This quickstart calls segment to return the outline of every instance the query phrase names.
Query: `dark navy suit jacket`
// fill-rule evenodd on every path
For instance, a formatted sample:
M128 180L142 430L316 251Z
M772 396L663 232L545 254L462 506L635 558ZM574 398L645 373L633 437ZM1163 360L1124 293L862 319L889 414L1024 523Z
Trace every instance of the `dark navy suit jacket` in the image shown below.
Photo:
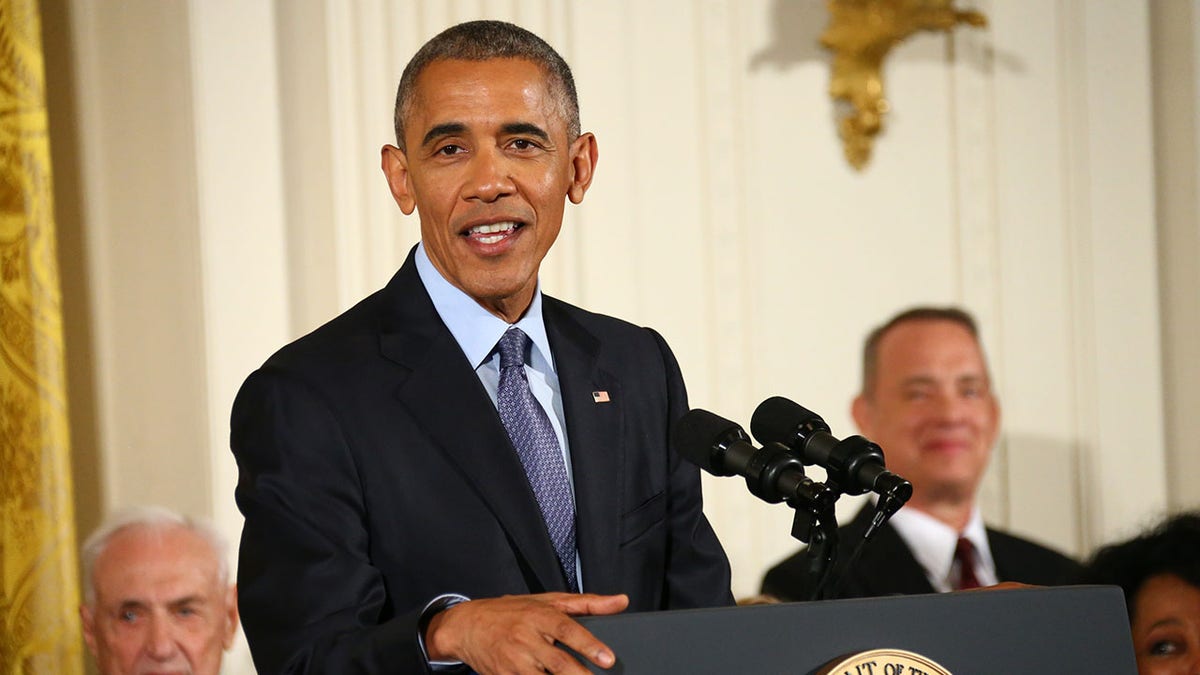
M871 597L931 593L935 591L910 549L894 528L885 523L865 547L856 563L843 574L842 580L834 590L833 598ZM999 580L1051 586L1078 583L1080 570L1078 563L1055 551L1021 538L988 527L987 536ZM765 575L761 592L789 601L808 600L817 582L808 572L808 562L804 551L800 551L771 568ZM863 508L849 524L839 528L838 560L846 563L869 525L874 509L868 506Z
M321 328L278 351L245 381L233 407L231 444L240 471L236 500L246 519L240 549L238 581L242 622L259 672L416 673L427 670L417 642L419 612L434 596L451 591L475 598L566 590L566 583L524 471L482 383L432 306L410 256L388 285ZM656 332L543 297L543 314L561 386L577 505L578 548L587 592L629 594L631 612L731 604L729 563L702 511L698 470L668 450L668 429L688 409L683 381L671 351Z

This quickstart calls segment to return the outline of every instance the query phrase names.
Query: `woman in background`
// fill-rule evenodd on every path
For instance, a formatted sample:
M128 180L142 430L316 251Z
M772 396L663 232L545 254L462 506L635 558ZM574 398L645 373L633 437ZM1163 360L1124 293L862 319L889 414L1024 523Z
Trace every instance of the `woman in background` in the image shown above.
M1086 580L1091 583L1114 584L1123 588L1130 617L1132 637L1140 675L1200 675L1200 513L1184 513L1168 519L1154 529L1131 540L1101 548L1087 565Z

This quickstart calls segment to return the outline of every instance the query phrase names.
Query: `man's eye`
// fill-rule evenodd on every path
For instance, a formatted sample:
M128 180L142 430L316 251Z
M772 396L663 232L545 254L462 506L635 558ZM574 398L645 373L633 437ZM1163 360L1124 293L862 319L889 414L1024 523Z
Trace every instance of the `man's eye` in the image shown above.
M137 612L133 610L125 610L119 613L119 617L120 621L127 623L131 623L135 621L138 617Z
M512 143L513 147L518 150L524 150L533 149L538 147L535 143L527 139L515 139Z
M462 152L464 150L460 146L449 144L437 149L437 154L448 156L456 155Z

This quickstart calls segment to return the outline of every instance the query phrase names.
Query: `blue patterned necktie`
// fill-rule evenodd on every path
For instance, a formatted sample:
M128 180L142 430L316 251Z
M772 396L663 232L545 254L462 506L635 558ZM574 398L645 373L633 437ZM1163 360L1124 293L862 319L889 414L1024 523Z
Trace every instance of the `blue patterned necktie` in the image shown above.
M559 561L571 590L578 591L576 577L575 512L563 455L556 435L545 410L534 397L530 389L525 370L525 356L530 344L530 338L517 327L509 327L496 346L500 355L500 375L497 400L499 415L517 452L537 501Z

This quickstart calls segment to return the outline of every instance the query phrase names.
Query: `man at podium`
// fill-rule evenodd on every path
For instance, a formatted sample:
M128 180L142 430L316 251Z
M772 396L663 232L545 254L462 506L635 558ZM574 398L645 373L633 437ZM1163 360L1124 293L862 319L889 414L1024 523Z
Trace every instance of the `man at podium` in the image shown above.
M852 403L852 415L861 432L884 449L888 469L912 481L914 495L876 534L855 563L844 572L831 597L867 597L952 591L1009 581L1040 585L1060 585L1077 580L1079 565L1056 551L984 525L977 501L977 493L997 435L1000 415L999 404L991 389L990 380L974 317L960 308L915 307L897 315L870 333L864 344L861 391ZM763 580L762 593L786 600L808 600L817 584L809 573L805 552L797 553L770 569ZM839 530L839 561L845 563L867 529L874 509L868 505Z
M382 169L400 211L419 216L421 240L387 286L319 329L280 350L246 380L233 407L231 443L240 468L236 499L245 517L238 578L244 628L257 668L263 673L586 672L558 641L602 668L614 664L614 653L571 617L731 604L729 563L701 509L699 471L668 450L668 425L688 409L683 382L672 352L656 332L568 305L540 292L539 265L560 232L566 200L582 202L597 162L596 138L580 131L578 104L571 71L558 53L534 34L508 23L477 20L449 28L418 50L401 77L395 109L396 145L382 148Z

